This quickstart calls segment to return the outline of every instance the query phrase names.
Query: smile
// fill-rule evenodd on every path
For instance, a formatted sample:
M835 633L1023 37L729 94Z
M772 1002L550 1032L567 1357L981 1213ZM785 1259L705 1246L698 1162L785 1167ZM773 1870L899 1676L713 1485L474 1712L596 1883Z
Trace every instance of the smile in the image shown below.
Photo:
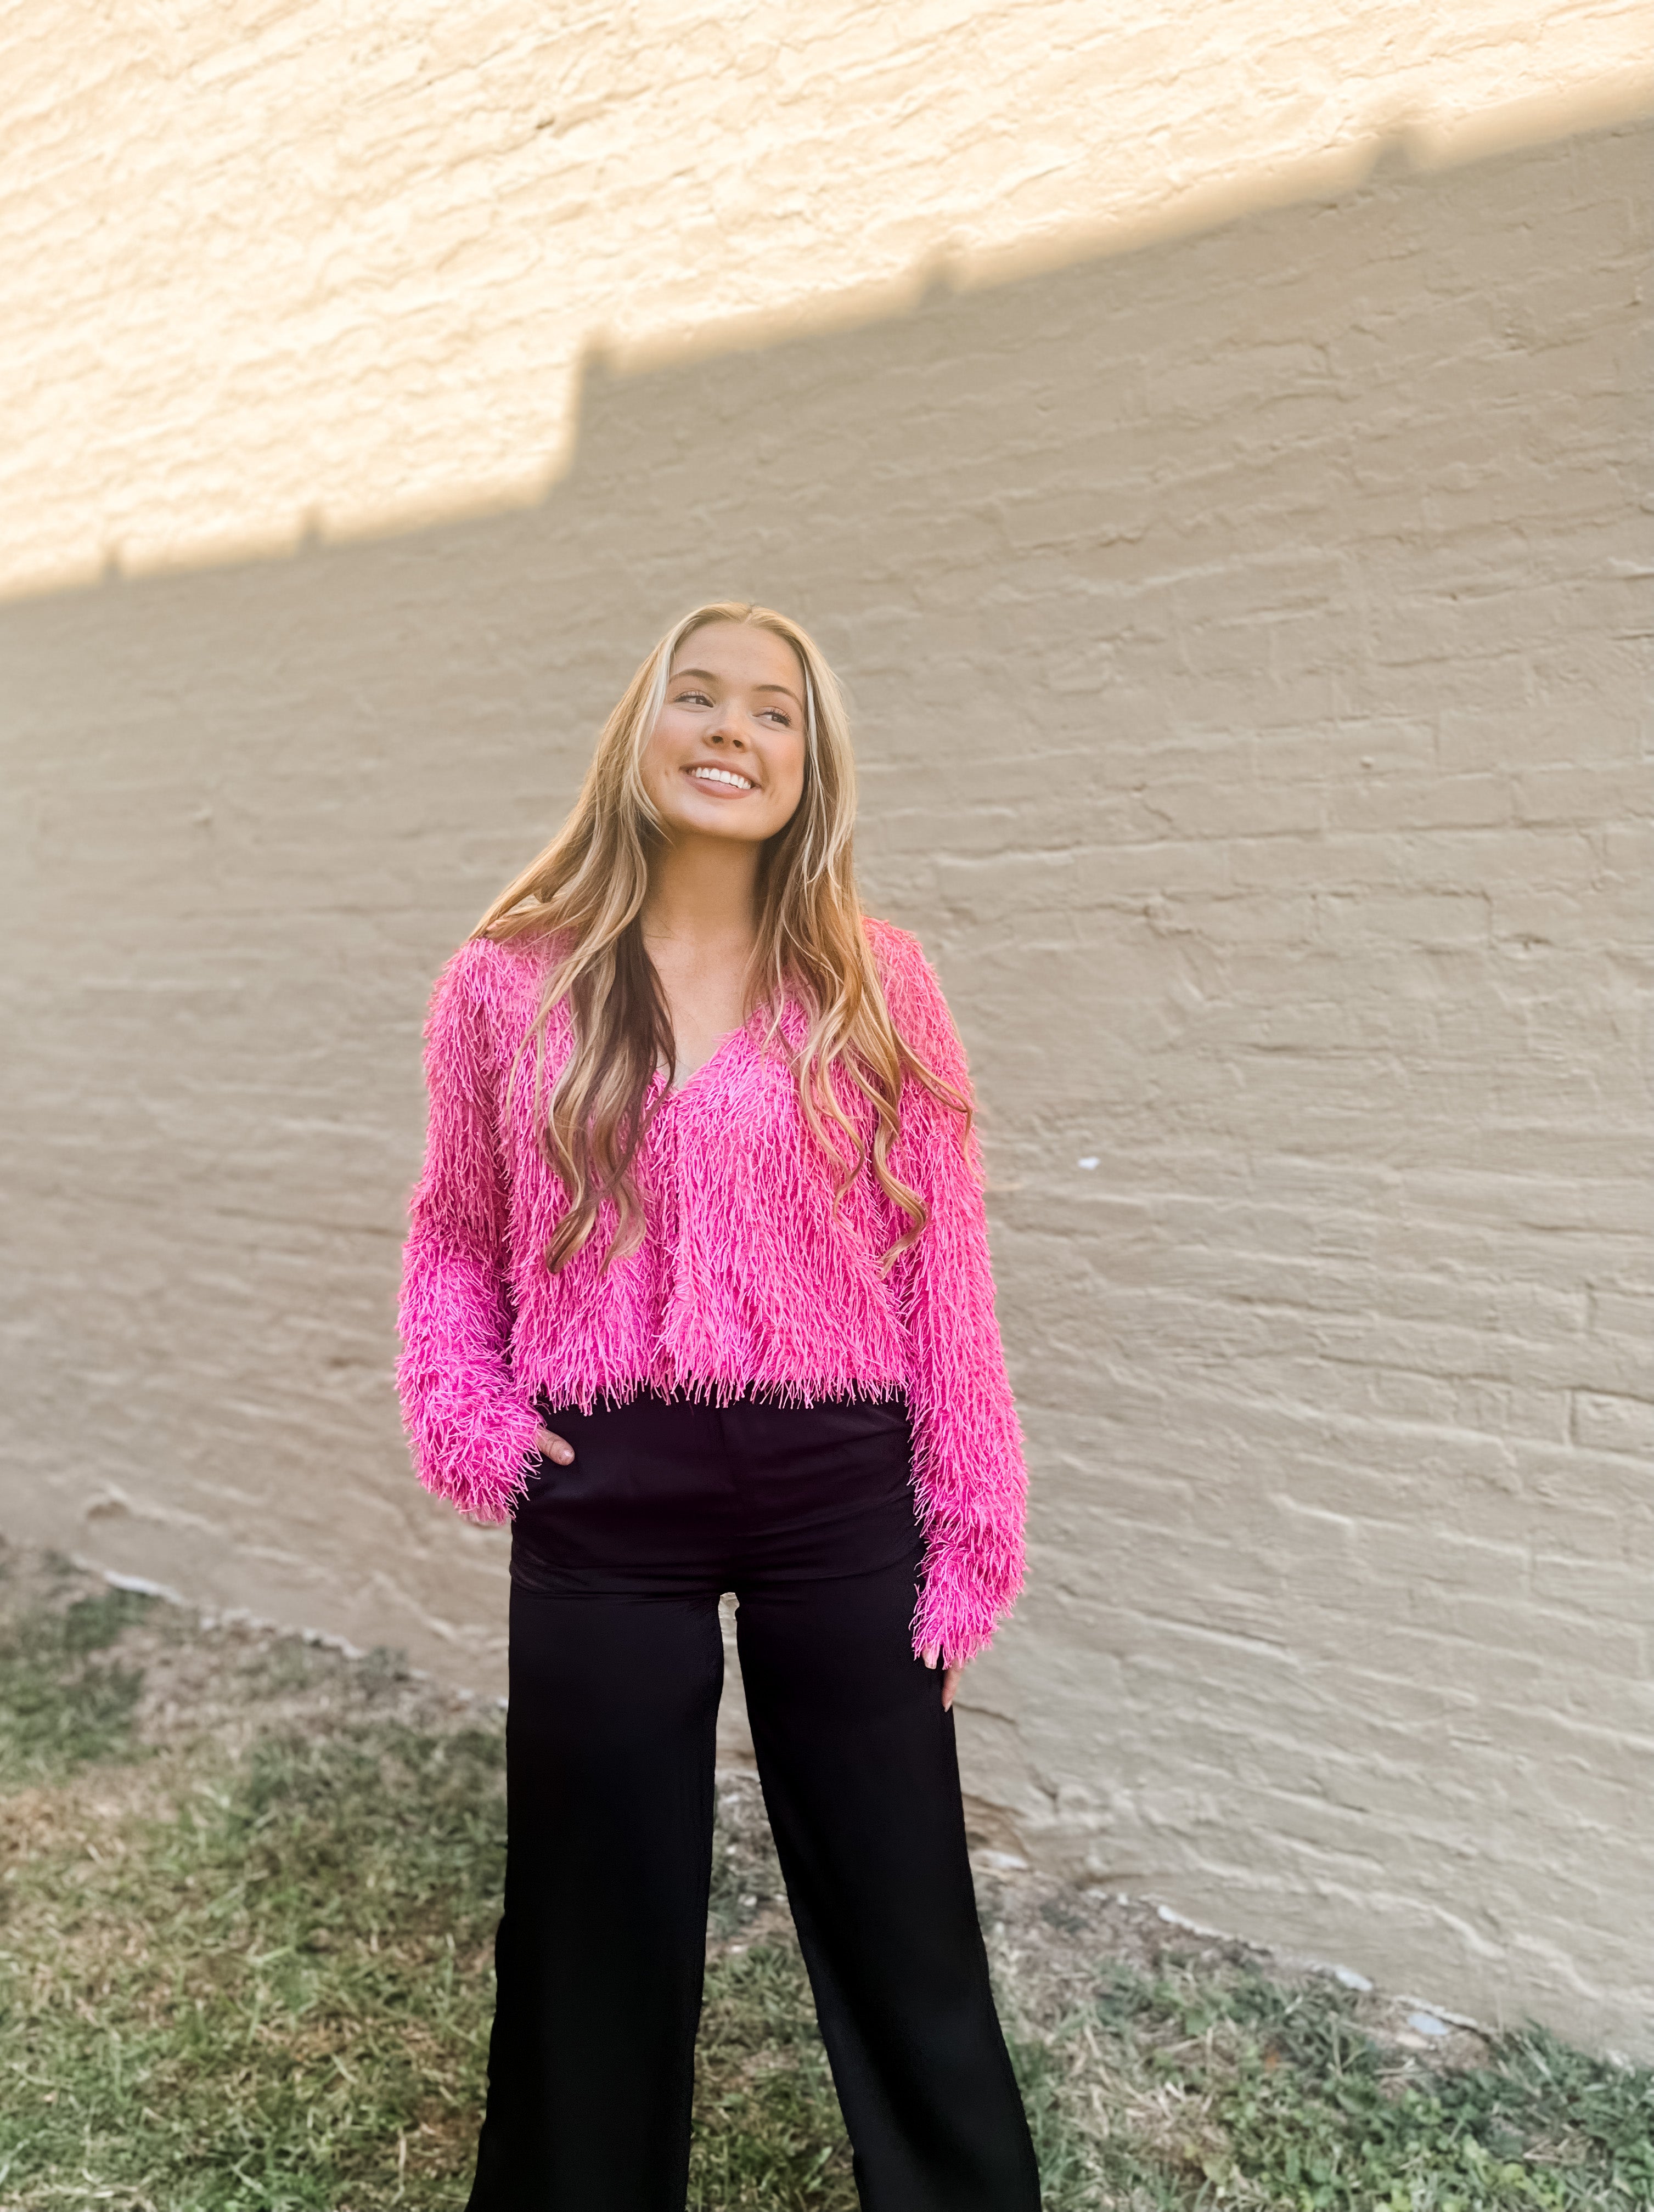
M700 764L686 771L693 779L727 787L738 791L749 791L755 787L751 780L732 769Z

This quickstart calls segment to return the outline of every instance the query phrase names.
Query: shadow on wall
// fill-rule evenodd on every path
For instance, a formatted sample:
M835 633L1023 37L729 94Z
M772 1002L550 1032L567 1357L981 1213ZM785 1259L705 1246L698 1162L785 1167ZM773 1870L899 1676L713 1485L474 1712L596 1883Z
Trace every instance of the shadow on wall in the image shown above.
M1638 676L1627 642L1637 549L1634 340L1649 131L1639 126L1269 212L1206 234L957 296L939 289L900 319L623 378L591 371L573 469L540 508L241 568L125 583L0 610L6 766L5 1435L0 1522L210 1600L381 1641L476 1681L498 1666L500 1545L425 1503L406 1474L387 1386L397 1245L423 1122L417 1036L432 971L570 801L595 726L655 633L696 599L751 594L795 611L846 674L858 712L869 903L922 933L974 1050L993 1167L1002 1307L1037 1477L1031 1595L983 1676L970 1735L977 1790L1024 1841L1237 1927L1351 1954L1478 2007L1533 2004L1587 2034L1650 2016L1608 1909L1637 1834L1635 1544L1651 1543L1628 1316L1642 1103L1626 1048ZM1590 1812L1566 1783L1590 1713Z

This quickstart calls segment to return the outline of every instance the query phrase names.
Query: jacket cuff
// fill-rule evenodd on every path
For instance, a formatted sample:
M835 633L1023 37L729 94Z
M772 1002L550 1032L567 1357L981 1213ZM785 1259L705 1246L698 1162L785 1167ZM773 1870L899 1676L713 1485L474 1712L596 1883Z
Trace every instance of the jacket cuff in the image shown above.
M534 1436L538 1417L533 1405L502 1395L483 1401L468 1393L464 1402L441 1407L427 1404L412 1433L417 1471L425 1487L477 1518L498 1522L508 1520L516 1500L524 1493L527 1467L535 1451Z
M919 1656L933 1646L939 1649L944 1664L963 1665L988 1649L998 1621L1009 1613L1021 1584L1020 1553L1002 1562L999 1573L990 1573L963 1547L944 1538L934 1543L927 1559L923 1583L913 1623L913 1649Z

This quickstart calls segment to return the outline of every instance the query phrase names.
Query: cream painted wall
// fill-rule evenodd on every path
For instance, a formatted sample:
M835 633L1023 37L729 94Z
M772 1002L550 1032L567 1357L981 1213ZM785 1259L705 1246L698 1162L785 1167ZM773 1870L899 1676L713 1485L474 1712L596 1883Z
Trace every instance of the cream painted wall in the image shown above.
M730 8L690 0L532 9L497 0L149 0L140 8L79 0L47 9L24 3L0 14L0 211L6 339L0 358L0 591L289 548L306 532L351 535L538 496L569 463L580 362L595 349L654 360L710 341L769 343L800 327L901 305L941 259L958 280L1195 224L1360 176L1377 143L1401 132L1428 160L1450 161L1642 107L1654 78L1650 0L808 0Z
M0 603L4 1389L0 1525L209 1602L383 1642L474 1685L500 1681L502 1547L423 1498L408 1474L387 1389L397 1242L420 1141L417 1029L435 965L569 800L593 727L658 626L698 596L745 590L798 609L846 672L859 709L869 898L927 939L971 1044L985 1107L1002 1308L1036 1476L1030 1595L969 1690L964 1740L982 1833L1220 1924L1336 1957L1438 1999L1647 2051L1654 1723L1646 1083L1646 291L1650 163L1635 11L1409 9L1124 14L1029 5L763 15L496 12L178 7L88 15L76 68L15 9L0 143L7 598Z

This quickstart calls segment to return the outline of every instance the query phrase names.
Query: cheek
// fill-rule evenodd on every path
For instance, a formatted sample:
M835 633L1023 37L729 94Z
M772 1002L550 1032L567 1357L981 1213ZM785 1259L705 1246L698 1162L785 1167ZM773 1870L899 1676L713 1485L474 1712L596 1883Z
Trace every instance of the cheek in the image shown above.
M674 755L668 734L658 727L646 744L640 757L640 771L645 786L657 799L670 783Z
M804 743L801 739L786 759L772 758L773 788L776 798L778 811L784 820L790 820L800 802L804 786L806 757Z

